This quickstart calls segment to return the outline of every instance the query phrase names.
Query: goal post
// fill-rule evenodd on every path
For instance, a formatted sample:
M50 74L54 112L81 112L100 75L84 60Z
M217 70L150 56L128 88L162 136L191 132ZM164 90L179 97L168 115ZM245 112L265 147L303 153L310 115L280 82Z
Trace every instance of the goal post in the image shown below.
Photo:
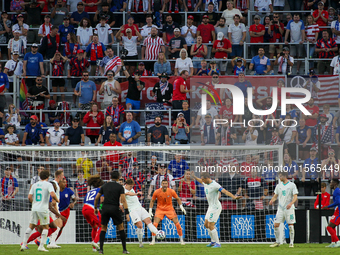
M267 190L273 190L268 187L269 183L277 180L277 175L267 173L268 164L278 168L283 165L283 145L237 146L197 146L187 145L165 146L156 145L150 146L135 146L104 147L84 146L64 146L60 147L34 146L17 147L11 146L4 146L0 147L1 179L7 170L11 173L10 181L15 182L19 190L14 198L1 202L0 243L20 243L29 222L30 204L27 198L30 186L40 167L50 170L51 178L57 169L63 169L69 187L76 191L80 201L71 212L70 218L60 239L60 243L76 243L91 242L91 228L82 215L82 202L85 194L81 194L79 187L83 183L82 176L87 176L91 174L99 174L105 181L109 181L109 172L116 170L120 171L123 181L130 177L136 182L135 190L143 192L143 196L139 197L141 204L148 210L151 197L155 189L159 187L160 182L156 174L162 175L162 167L166 168L165 173L171 174L171 186L180 197L186 211L186 216L182 213L176 201L172 201L182 228L185 242L205 242L210 241L208 233L204 226L205 215L208 207L203 187L192 179L186 171L194 171L197 177L201 172L208 171L212 179L217 181L223 188L240 193L244 198L236 202L222 194L220 199L223 209L220 217L216 225L221 242L270 242L274 241L273 222L276 211L276 206L268 206L271 195ZM166 216L157 228L166 232L165 242L178 242L179 238L175 225ZM133 242L137 241L136 229L131 222L125 222L128 241ZM110 243L118 241L115 227L111 222L108 227L107 238ZM229 175L234 175L231 169L237 169L236 175L239 181L233 182ZM145 241L149 241L151 237L150 231L145 227ZM258 169L254 172L240 172L241 169ZM190 187L195 189L194 195L190 191Z

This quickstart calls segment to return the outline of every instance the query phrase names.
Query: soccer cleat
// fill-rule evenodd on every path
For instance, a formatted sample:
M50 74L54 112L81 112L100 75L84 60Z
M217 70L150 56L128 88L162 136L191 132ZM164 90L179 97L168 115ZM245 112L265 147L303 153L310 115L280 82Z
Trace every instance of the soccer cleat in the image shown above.
M205 247L213 247L215 244L215 242L212 242Z
M126 250L125 251L124 249L123 254L130 254L130 252Z
M92 244L91 242L92 246L93 246L97 249L99 250L100 248L98 244L93 241L92 240Z
M340 246L340 242L336 243L335 243L333 247L334 248L339 248Z
M325 247L328 248L334 248L335 244L334 242L333 244L331 244Z
M25 249L29 249L27 245L23 247L25 247ZM19 245L23 246L23 242Z
M143 243L139 244L139 248L143 248L145 246L142 244Z
M281 244L274 242L276 243L274 243L271 245L270 246L271 248L275 247L279 247L280 245Z
M294 244L290 243L292 244L289 244L289 248L294 248Z
M50 244L50 238L48 236L46 240L46 245Z
M50 244L46 246L48 247L46 248L53 249L58 249L62 247L60 246L59 246L56 244Z
M155 245L155 241L153 240L152 240L149 245Z
M34 239L35 244L38 246L40 246L40 242L37 238L35 241Z
M27 250L26 249L25 244L24 246L22 243L20 250L21 251Z
M212 248L221 248L221 244L215 243L214 247L213 245Z
M104 250L99 250L98 253L100 254L104 254L103 251Z
M185 244L184 240L180 240L180 244L182 245L186 245Z
M39 247L38 250L39 251L46 252L50 252L46 249L44 248L46 247Z
M92 249L93 252L97 252L97 249L93 247L93 251Z

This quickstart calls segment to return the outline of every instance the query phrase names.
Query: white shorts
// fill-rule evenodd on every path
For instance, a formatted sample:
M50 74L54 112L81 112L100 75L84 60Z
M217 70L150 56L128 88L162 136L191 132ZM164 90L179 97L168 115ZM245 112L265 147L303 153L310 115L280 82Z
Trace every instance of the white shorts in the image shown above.
M47 211L45 212L31 211L30 220L30 224L38 225L38 220L40 220L40 225L49 225L49 212Z
M131 221L132 219L133 224L137 223L137 222L145 220L145 219L150 217L149 213L144 209L146 208L142 208L133 210L129 213L130 215Z
M295 224L296 222L295 214L295 210L296 209L292 208L288 210L283 210L279 208L277 212L276 217L274 222L277 223L284 223L285 220L287 223L288 224Z
M214 222L216 223L219 218L220 215L222 210L222 207L215 209L217 208L211 208L209 207L207 212L205 216L205 220L207 220L209 222Z

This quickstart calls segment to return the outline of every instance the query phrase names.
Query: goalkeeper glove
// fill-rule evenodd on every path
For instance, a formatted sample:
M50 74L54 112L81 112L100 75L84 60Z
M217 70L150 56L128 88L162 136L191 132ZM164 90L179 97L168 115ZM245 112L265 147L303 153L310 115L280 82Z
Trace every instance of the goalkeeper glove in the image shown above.
M149 208L149 213L151 219L153 217L152 208Z
M181 211L185 214L183 215L186 215L186 211L181 203L180 207Z

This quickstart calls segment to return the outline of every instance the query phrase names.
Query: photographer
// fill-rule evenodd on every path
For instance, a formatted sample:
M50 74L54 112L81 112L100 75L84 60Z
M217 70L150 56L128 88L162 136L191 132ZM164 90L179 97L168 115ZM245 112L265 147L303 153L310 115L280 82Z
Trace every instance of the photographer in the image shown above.
M278 45L275 43L282 43L283 41L284 28L284 24L280 22L278 13L274 13L273 16L273 20L270 21L270 25L268 28L268 33L273 35L272 36L270 40L271 43L273 43L269 45L269 49L270 59L274 59L273 58L276 52L278 54L282 52L283 45L282 44ZM271 62L271 68L273 71L273 62Z
M126 35L128 36L124 36L121 32L124 28L125 27L121 27L120 31L116 34L116 38L120 41L120 46L123 46L125 50L126 51L122 50L121 59L123 59L126 61L125 64L127 71L131 74L135 73L136 66L136 62L129 60L137 60L138 58L137 45L138 42L142 41L143 37L135 26L132 27L135 31L136 36L133 36L132 29L130 28L126 29Z
M289 49L288 47L284 47L282 52L279 54L277 56L276 61L275 59L274 65L279 65L278 70L278 74L281 74L288 75L291 73L293 64L294 64L294 59L293 57L289 55Z

